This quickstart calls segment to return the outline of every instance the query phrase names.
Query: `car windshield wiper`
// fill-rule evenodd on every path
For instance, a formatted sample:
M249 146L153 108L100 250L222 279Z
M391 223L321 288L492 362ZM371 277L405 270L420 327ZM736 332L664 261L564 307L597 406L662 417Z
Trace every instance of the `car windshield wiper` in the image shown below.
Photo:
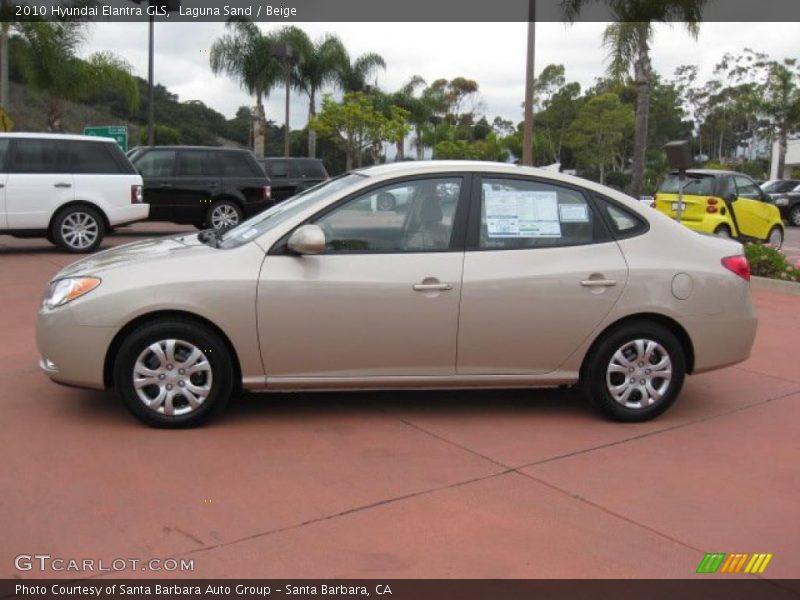
M198 240L202 243L211 246L215 248L219 247L219 244L221 239L221 235L218 230L212 229L201 230L198 236Z

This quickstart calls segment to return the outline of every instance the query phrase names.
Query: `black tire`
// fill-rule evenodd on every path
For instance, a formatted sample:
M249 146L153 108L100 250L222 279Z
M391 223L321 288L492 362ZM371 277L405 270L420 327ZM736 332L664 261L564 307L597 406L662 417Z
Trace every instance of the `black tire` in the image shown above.
M98 210L84 205L77 205L62 210L55 216L48 234L48 239L58 247L63 250L70 253L88 253L94 251L102 242L105 232L105 224Z
M782 247L784 240L784 233L781 227L776 225L772 227L765 242L765 243L769 244L778 251Z
M226 344L217 334L206 327L190 320L174 319L161 319L136 328L122 343L114 363L114 384L117 392L130 412L147 425L163 428L184 428L198 426L220 412L227 403L234 390L234 370L231 356ZM164 371L169 374L152 376L166 382L142 387L139 391L150 401L156 400L152 408L140 397L134 384L134 369L140 359L144 365L156 371ZM183 359L189 358L190 345L203 352L192 364L204 367L200 372L187 375L177 373ZM167 340L178 341L174 346L174 361L165 364L149 348L160 342L166 346ZM184 391L188 391L186 380L193 386L207 386L209 391L196 407L192 407ZM174 390L171 403L167 389ZM181 378L185 383L179 388ZM171 406L173 414L168 414Z
M243 219L243 212L240 206L236 202L229 200L221 200L214 203L209 209L206 215L205 228L214 229L224 229L233 227L239 224ZM222 213L228 217L221 217Z
M731 229L726 225L719 225L714 231L714 235L718 236L732 239L733 237Z
M789 221L793 226L800 227L800 204L796 204L789 210Z
M609 419L625 422L640 422L652 419L666 411L675 401L680 392L686 373L686 360L683 348L676 336L668 328L650 321L638 320L626 323L606 333L591 349L584 362L580 384L585 396ZM647 365L640 362L632 362L633 373L608 373L617 350L633 351L637 340L648 340L656 343L666 354L671 364L671 379L667 382L650 374L653 370L647 370L647 366L658 366L653 363ZM661 396L650 405L643 401L642 392L638 390L640 381L653 388L663 386ZM633 388L627 400L630 405L639 403L639 407L624 405L615 399L609 388L612 384ZM650 359L659 362L664 359L659 351L654 351ZM647 380L643 377L654 377ZM628 359L623 351L623 357Z

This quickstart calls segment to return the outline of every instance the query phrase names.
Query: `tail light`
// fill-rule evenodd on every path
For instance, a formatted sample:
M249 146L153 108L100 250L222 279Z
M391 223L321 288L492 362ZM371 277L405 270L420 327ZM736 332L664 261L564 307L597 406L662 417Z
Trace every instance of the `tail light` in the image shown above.
M718 199L714 198L708 198L707 200L707 204L713 206L717 205L718 203Z
M719 212L717 207L713 205L709 205L706 209L707 213L711 213L711 214Z
M263 186L262 191L262 200L270 200L271 198L271 186Z
M750 281L751 273L749 264L745 256L740 255L724 257L721 261L723 266L746 281Z
M143 185L131 185L131 191L130 198L131 204L138 204L143 203Z

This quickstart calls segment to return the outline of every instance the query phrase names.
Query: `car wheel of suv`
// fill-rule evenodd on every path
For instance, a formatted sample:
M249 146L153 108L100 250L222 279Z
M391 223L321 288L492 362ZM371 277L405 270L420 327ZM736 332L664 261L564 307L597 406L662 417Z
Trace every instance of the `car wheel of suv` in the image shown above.
M714 230L714 234L721 237L728 238L732 238L732 233L730 228L726 225L720 225Z
M789 215L789 220L795 227L800 227L800 204L795 204L792 208Z
M243 214L241 209L235 202L224 200L216 203L210 208L207 215L206 224L208 228L221 229L233 227L237 225L241 222Z
M619 421L636 422L649 420L659 415L669 408L676 399L682 386L686 370L684 352L676 336L665 327L649 321L635 321L623 325L611 331L596 344L585 361L581 379L581 386L586 396L608 418Z
M233 392L233 366L226 344L212 331L191 321L170 319L156 321L136 329L123 341L116 358L114 368L114 385L130 412L146 424L157 427L181 428L199 425L224 407Z
M771 246L776 249L781 249L784 239L783 231L781 227L775 225L770 231L767 239L767 243Z
M104 223L98 211L92 208L84 206L76 206L64 210L56 216L50 232L53 242L60 248L71 253L86 253L95 250L100 244L104 235Z

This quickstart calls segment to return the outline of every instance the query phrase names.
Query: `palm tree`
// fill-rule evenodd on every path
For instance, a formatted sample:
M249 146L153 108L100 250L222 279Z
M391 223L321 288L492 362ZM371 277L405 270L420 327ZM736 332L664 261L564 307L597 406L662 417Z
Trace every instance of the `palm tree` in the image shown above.
M652 74L650 48L656 23L677 21L682 23L689 33L696 38L705 0L663 0L659 2L643 2L639 0L607 0L611 14L615 21L604 31L603 42L609 52L609 73L620 77L633 71L633 81L636 86L637 95L632 168L631 195L638 198L642 191L645 169ZM599 0L562 0L567 17L572 20L585 4Z
M85 40L86 24L79 22L22 22L15 25L16 32L24 41L20 62L25 80L33 89L47 94L48 104L47 125L49 131L62 132L62 101L78 101L92 93L111 90L122 94L132 112L137 108L139 99L138 85L127 62L110 53L97 53L83 61L75 54Z
M230 19L225 26L230 30L213 43L210 53L210 64L212 71L216 74L224 73L237 80L248 93L256 97L256 104L252 137L253 148L257 156L263 156L266 127L266 122L263 104L263 100L283 78L283 67L273 54L278 42L274 35L262 33L259 27L253 22L242 19Z
M362 92L367 90L367 79L374 74L378 68L386 69L386 65L385 61L379 54L373 53L366 53L351 61L349 56L346 56L338 75L339 84L345 92Z
M299 60L293 71L294 87L307 95L309 100L308 122L317 115L316 99L319 92L324 86L339 83L339 75L348 62L347 52L342 42L337 36L329 34L312 41L304 31L296 27L291 26L285 28L278 33L278 38L290 45L298 56ZM309 128L308 133L308 157L316 157L316 132Z

